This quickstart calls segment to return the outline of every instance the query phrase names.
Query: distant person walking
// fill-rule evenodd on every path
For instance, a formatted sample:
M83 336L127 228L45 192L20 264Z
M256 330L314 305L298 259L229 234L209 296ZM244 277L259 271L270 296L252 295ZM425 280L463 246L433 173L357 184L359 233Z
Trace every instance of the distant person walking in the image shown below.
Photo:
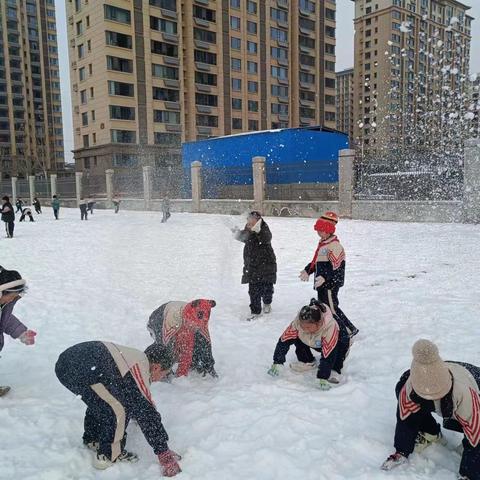
M30 222L34 222L34 220L31 209L27 207L23 209L22 214L19 221L21 222L25 221L25 217L28 216L30 221Z
M1 219L5 222L5 226L7 238L13 238L14 230L14 225L15 215L14 208L10 202L9 196L4 196L2 199L1 215Z
M53 211L55 219L58 220L59 218L60 202L57 196L58 195L53 195L52 201L51 204Z
M168 196L165 196L162 202L162 209L163 215L161 223L165 223L170 217L171 216L170 211L170 207L171 205L170 200Z
M112 202L114 206L114 211L116 215L119 211L121 200L116 197L112 200Z
M93 209L96 202L92 199L88 199L87 204L87 211L93 214Z
M20 198L18 198L15 204L16 206L16 213L21 212L22 212L23 208L23 204L24 204L23 200Z
M37 214L42 214L41 206L40 202L36 196L34 199L33 205Z
M88 207L87 200L85 200L82 196L79 202L79 206L81 215L81 220L88 220L88 213L87 209Z

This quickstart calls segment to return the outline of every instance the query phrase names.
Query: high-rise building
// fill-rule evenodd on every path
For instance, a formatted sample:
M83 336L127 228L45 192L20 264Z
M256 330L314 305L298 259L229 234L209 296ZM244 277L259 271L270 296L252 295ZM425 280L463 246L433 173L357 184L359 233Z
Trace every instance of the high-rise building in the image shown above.
M354 70L351 68L336 73L336 129L349 135L349 139L352 145L354 140Z
M0 178L15 175L24 176L60 170L64 167L64 154L56 24L55 19L55 0L1 0L0 6Z
M466 118L470 121L469 129L470 137L475 138L480 138L480 73L476 73L471 75L470 82L470 92L468 106L468 110L466 114Z
M75 155L78 169L97 167L98 173L108 167L151 165L160 167L178 157L180 142L247 131L307 125L335 126L335 0L112 0L104 1L70 0L67 4L68 30L72 88Z
M471 8L456 0L353 0L355 4L354 135L360 154L384 158L406 147L412 146L429 153L435 148L440 152L448 152L452 145L447 145L458 133L454 124L457 112L464 108L464 96L466 92L469 65L472 17L465 13Z

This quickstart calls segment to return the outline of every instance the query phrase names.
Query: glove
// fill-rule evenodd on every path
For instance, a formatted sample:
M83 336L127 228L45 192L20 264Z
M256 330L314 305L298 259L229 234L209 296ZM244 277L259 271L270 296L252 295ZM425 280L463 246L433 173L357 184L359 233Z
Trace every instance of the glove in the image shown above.
M28 330L19 336L19 340L26 345L33 345L35 342L35 336L38 334L34 331L32 330Z
M176 457L180 457L172 451L168 450L158 455L159 462L162 467L162 472L163 476L168 477L172 477L181 472L180 466L178 465Z
M327 391L331 389L332 388L329 382L325 379L319 379L317 384L317 388L323 391Z
M302 281L307 282L309 279L309 274L304 270L303 269L300 273L299 277L301 280Z
M278 377L280 374L281 367L284 365L274 363L270 368L267 373L271 376L274 377Z
M317 276L315 279L314 286L314 288L320 288L325 282L325 278L321 276Z

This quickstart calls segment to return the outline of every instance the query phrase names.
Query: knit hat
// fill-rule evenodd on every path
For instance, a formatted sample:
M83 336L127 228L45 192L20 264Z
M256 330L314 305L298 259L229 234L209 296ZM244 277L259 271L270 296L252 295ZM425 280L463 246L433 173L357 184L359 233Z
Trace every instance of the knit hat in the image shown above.
M314 228L317 231L321 231L332 235L335 231L336 225L339 219L337 213L330 211L326 211L316 222Z
M5 269L4 267L0 266L0 296L2 292L22 292L25 288L26 282L21 276L18 271L10 270Z
M252 211L248 214L248 218L252 218L257 219L257 220L261 218L261 214L257 211Z
M159 364L163 370L169 370L172 366L174 362L171 354L167 347L154 343L147 347L144 353L147 357L150 364Z
M413 359L411 366L410 375L412 386L415 392L421 397L428 400L438 400L447 395L452 386L452 378L449 369L439 355L438 349L436 345L428 340L420 339L414 345L412 349Z

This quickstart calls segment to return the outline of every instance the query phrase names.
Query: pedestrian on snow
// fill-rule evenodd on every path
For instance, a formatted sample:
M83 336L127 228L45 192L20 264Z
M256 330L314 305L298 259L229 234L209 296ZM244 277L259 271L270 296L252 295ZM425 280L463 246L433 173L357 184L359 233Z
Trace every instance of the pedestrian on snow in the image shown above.
M295 319L286 329L278 341L275 349L272 366L268 372L271 376L277 377L286 360L286 356L291 346L295 345L298 362L290 363L290 368L297 373L303 373L316 368L316 361L311 349L321 353L317 372L318 388L322 390L328 390L334 385L339 383L344 361L349 351L350 343L348 333L342 322L337 320L328 306L312 299L309 305L303 307Z
M217 377L214 367L215 362L213 358L210 335L208 325L212 308L216 306L215 300L198 299L188 303L173 301L162 305L153 312L150 316L147 328L155 342L166 348L175 363L179 363L176 373L177 377L188 375L190 371L195 371L204 376L209 375Z
M41 206L40 202L37 197L35 197L33 203L33 205L37 214L41 214L42 213Z
M58 220L59 218L60 202L57 196L58 195L53 195L52 201L51 204L53 211L55 219Z
M79 206L81 215L81 220L88 220L87 201L82 197L81 197L79 202Z
M161 223L165 223L170 217L171 216L170 211L170 207L171 205L169 197L167 195L163 198L162 203L162 211L163 215Z
M16 201L15 206L16 204L16 212L14 213L22 212L24 203L22 199L20 198L19 197Z
M177 462L181 458L168 448L168 437L159 414L151 398L150 383L162 380L171 368L171 360L161 346L154 344L148 347L144 352L110 342L88 341L73 346L61 353L55 367L57 378L68 390L80 397L87 406L84 423L83 443L89 448L97 452L93 464L95 468L103 470L110 467L117 462L138 462L138 456L126 450L126 429L131 419L135 419L162 466L164 476L171 477L182 471Z
M350 321L339 306L338 294L340 287L344 286L345 266L345 252L343 247L334 233L338 222L338 216L333 212L327 211L315 223L314 228L320 238L320 240L312 260L300 273L300 279L308 282L310 274L314 274L314 287L317 291L319 301L329 306L331 310L345 325L351 336L356 335L359 331Z
M14 232L14 228L15 214L14 209L10 201L8 196L4 196L2 199L1 218L5 223L6 234L7 238L13 238Z
M439 355L437 346L428 340L420 339L412 346L413 359L410 370L403 373L395 389L398 402L396 415L397 419L394 441L395 452L382 464L382 469L390 470L406 462L410 453L422 451L432 443L446 444L446 440L442 437L441 428L432 415L434 413L443 418L443 425L446 429L464 433L462 458L460 464L459 479L470 480L480 480L480 368L471 364L454 361L443 361Z
M116 197L112 200L112 202L114 206L114 212L117 214L119 211L121 200Z
M16 303L22 297L26 290L26 282L17 271L11 270L7 270L0 266L0 352L3 348L4 344L4 333L15 339L18 339L26 345L34 345L36 332L30 330L12 313ZM11 388L7 386L0 386L0 396L5 395Z
M34 220L31 209L28 207L27 207L23 209L22 214L19 221L21 222L25 221L25 217L28 216L30 221L30 222L34 222Z
M92 199L88 199L87 204L87 211L89 211L92 215L93 213L93 209L96 202Z
M249 284L250 307L251 313L246 320L253 320L259 317L262 312L262 299L264 304L263 313L267 314L271 312L271 305L276 281L277 267L275 254L271 244L272 235L267 224L262 218L260 213L256 211L252 211L247 218L247 222L243 230L236 228L232 229L235 238L245 244L243 253L244 261L242 284Z

